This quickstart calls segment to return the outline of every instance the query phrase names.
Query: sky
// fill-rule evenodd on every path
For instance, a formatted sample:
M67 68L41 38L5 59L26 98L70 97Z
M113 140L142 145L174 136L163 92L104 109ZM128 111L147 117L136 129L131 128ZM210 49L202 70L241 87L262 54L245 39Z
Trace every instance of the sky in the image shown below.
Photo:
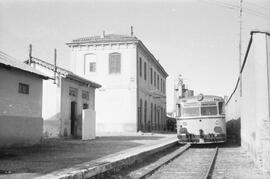
M130 34L130 26L134 26L134 35L139 38L159 61L169 75L167 79L167 112L173 111L173 85L176 78L180 73L183 77L185 83L197 94L202 93L222 96L231 94L236 84L239 68L239 0L142 0L76 0L38 0L0 0L0 50L20 60L27 60L29 44L33 44L33 56L53 62L53 52L56 47L58 54L58 65L69 69L69 49L66 43L77 38L97 35L101 35L103 30L108 34L112 33L119 34ZM242 54L245 53L250 31L255 29L270 31L270 0L244 0L243 7Z

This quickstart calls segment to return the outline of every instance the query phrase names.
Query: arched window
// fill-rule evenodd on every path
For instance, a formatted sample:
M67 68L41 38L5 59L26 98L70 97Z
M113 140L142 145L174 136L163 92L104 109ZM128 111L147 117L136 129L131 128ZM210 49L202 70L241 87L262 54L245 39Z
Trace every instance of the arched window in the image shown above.
M156 103L154 106L154 123L155 127L154 127L156 131L157 129L157 114Z
M84 57L84 74L86 74L96 72L96 55L94 54L86 54Z
M156 87L156 72L154 70L154 87Z
M139 72L141 78L142 75L142 60L140 56L139 61Z
M162 93L163 91L163 89L162 78L160 78L160 84L161 88L160 89Z
M153 82L153 70L151 66L150 71L150 83L152 86Z
M142 127L142 110L143 106L142 99L140 99L139 113L138 111L139 115L138 119L139 117L138 123L138 127L140 131Z
M145 99L144 108L144 128L147 129L147 102Z
M150 126L151 124L150 128L152 131L153 119L153 103L151 103L151 107L150 118Z
M159 91L159 75L157 75L157 88Z
M147 78L147 65L145 61L144 63L144 80L148 79Z
M166 91L165 80L163 80L163 92L165 95Z
M160 113L160 120L161 130L163 130L163 121L164 123L163 118L163 108L161 106Z
M109 56L109 74L114 74L121 73L121 54L119 53L110 53Z

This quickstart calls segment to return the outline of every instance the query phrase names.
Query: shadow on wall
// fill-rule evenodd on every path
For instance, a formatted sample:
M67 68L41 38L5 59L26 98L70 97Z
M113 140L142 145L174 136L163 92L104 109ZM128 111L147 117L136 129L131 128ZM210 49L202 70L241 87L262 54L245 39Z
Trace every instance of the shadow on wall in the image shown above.
M59 137L60 135L60 113L58 113L49 118L45 119L44 118L43 125L43 136L44 138Z
M241 143L241 118L237 118L239 119L234 119L230 120L226 123L227 133L227 142L229 143L238 144L240 147Z

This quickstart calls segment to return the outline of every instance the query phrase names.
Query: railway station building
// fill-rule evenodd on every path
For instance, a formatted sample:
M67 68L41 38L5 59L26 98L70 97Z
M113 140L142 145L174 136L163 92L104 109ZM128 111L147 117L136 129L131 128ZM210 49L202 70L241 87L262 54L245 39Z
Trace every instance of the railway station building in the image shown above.
M141 131L145 132L149 131L161 131L166 129L166 83L167 73L159 62L143 43L143 42L132 34L130 35L106 34L104 33L100 36L95 36L83 38L79 38L67 43L70 49L70 63L72 72L84 78L95 81L103 86L96 91L96 126L97 134L116 132L134 132Z
M0 51L0 147L12 146L16 145L17 146L31 145L39 143L42 137L43 118L42 117L42 96L43 80L45 81L49 79L49 77L41 72L34 69L20 61Z
M66 137L70 138L83 139L95 139L95 89L101 87L101 85L89 80L79 76L75 74L70 71L35 57L31 57L31 60L24 61L27 63L30 63L32 67L42 72L51 78L52 80L43 81L43 87L42 91L43 101L42 116L44 120L43 125L43 133L45 138Z

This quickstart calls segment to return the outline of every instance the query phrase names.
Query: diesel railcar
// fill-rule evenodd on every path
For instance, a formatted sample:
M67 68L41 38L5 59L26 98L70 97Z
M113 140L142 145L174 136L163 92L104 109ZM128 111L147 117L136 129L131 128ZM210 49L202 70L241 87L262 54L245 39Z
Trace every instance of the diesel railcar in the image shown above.
M224 101L222 97L211 95L205 95L199 94L201 95L185 98L179 99L177 103L177 112L176 116L177 122L177 136L180 143L193 143L197 144L212 143L221 143L226 142L226 124L224 110Z

